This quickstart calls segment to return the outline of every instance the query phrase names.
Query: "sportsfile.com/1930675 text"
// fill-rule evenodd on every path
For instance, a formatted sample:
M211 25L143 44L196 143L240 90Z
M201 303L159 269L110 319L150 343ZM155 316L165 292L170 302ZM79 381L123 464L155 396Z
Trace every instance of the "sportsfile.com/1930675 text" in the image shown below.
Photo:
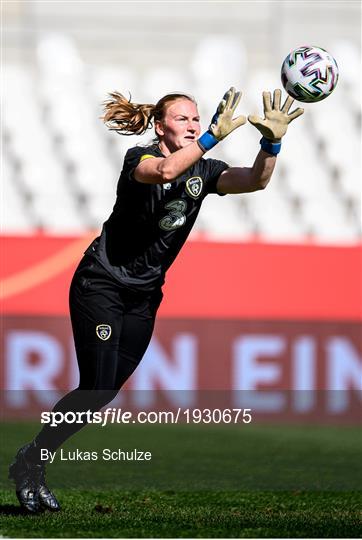
M118 408L108 408L103 411L94 412L90 411L77 412L69 411L65 413L49 411L43 411L41 414L41 423L55 427L64 422L69 424L76 423L92 423L101 425L102 427L108 424L175 424L179 423L194 424L248 424L252 422L252 410L249 408L228 408L222 409L216 408L212 409L206 408L186 408L184 409L179 407L173 411L139 411L135 413Z

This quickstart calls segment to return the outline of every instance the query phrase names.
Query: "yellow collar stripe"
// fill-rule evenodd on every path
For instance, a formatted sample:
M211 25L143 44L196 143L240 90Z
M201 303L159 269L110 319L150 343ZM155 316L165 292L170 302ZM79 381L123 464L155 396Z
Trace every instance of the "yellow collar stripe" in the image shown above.
M140 162L141 162L145 160L150 158L154 158L155 156L147 154L146 154L142 156L141 155Z

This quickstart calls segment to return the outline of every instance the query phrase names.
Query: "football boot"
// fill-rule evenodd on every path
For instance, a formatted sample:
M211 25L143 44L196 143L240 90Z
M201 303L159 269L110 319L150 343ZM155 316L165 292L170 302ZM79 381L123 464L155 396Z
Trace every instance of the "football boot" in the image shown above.
M60 510L60 506L55 496L48 488L45 483L45 468L44 464L31 462L26 454L30 449L34 448L34 443L29 443L20 449L17 454L14 461L9 468L9 479L15 480L16 490L16 494L21 506L29 512L34 513L41 511L43 509L48 509L52 511L56 511Z
M37 493L39 498L40 504L43 508L52 511L58 511L61 509L60 505L53 492L49 490L50 489L46 486L45 481L39 485Z

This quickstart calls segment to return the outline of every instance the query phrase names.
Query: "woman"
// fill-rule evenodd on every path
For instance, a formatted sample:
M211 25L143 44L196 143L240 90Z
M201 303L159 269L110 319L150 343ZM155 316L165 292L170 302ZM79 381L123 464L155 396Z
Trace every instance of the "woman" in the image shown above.
M271 177L281 145L281 139L287 129L289 122L303 113L301 108L288 115L293 99L289 97L280 109L281 91L275 90L272 104L270 92L263 93L265 119L249 116L248 120L262 133L261 148L252 167L230 167L222 161L202 158L204 154L247 120L244 116L232 118L242 95L231 87L221 101L207 131L200 138L200 122L196 101L186 94L167 94L155 105L141 105L127 101L120 93L113 93L105 105L104 121L109 128L121 134L143 134L153 122L157 140L148 146L131 148L126 154L117 189L117 198L112 214L104 224L101 235L89 246L75 273L70 290L70 309L75 343L80 373L80 386L68 394L55 405L54 411L97 411L111 401L142 359L151 338L157 310L162 298L161 290L166 272L182 247L195 221L203 200L208 193L227 194L251 192L265 188ZM9 477L15 480L17 495L21 505L30 512L37 512L43 509L60 510L60 505L45 483L45 468L40 459L40 449L55 451L69 437L84 426L87 422L70 424L63 423L54 428L46 425L32 442L20 449L9 471Z

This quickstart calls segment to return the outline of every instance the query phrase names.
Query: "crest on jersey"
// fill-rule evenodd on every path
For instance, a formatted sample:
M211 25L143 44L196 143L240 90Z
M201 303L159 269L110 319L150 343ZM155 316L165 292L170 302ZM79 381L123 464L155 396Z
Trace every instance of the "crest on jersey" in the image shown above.
M203 182L201 178L199 177L190 177L186 182L186 191L192 198L197 199L200 195L202 191L203 186Z
M106 324L101 324L96 326L96 333L99 338L104 341L108 340L110 338L112 330L110 325Z

